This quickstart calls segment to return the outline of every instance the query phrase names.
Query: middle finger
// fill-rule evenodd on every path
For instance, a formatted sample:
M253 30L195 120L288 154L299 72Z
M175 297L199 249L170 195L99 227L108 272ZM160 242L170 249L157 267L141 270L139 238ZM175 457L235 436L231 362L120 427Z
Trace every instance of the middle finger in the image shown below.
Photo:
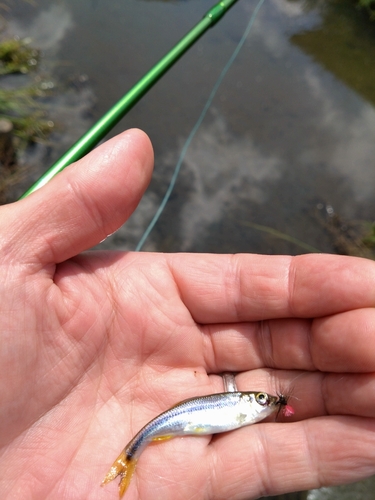
M206 368L209 372L244 371L264 367L300 370L316 370L334 372L370 373L375 371L375 309L369 308L349 311L326 317L311 320L290 318L246 323L206 325L202 326L204 353Z

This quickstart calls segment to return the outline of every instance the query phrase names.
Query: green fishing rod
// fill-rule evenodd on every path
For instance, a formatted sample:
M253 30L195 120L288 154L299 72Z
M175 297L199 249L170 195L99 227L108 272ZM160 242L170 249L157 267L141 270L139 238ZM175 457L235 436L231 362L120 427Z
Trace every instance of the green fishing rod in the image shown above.
M199 23L192 29L143 77L108 111L57 161L49 169L40 179L20 197L24 198L44 185L67 166L83 157L97 145L108 133L125 115L169 69L208 29L216 24L237 0L222 0L216 4L207 12Z

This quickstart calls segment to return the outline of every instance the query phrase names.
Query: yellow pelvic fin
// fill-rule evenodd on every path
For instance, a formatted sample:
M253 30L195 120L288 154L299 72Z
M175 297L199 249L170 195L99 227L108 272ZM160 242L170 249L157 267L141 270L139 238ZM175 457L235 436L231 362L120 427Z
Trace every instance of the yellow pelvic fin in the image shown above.
M171 439L175 437L176 436L170 435L164 435L166 436L161 436L152 438L152 441L163 441Z
M115 461L107 474L103 480L101 486L103 486L113 480L119 475L121 476L119 487L119 496L121 499L128 487L130 483L132 477L134 473L137 461L135 459L131 459L127 458L124 450Z

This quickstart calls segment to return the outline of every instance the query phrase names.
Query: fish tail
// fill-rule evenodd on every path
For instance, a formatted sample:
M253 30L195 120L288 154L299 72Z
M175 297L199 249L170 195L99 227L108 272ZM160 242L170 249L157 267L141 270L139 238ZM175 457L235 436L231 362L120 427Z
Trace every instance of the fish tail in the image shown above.
M107 474L101 484L103 486L113 480L118 476L121 475L119 486L119 497L122 498L126 491L129 485L135 470L137 460L127 454L125 448L119 456L115 461Z

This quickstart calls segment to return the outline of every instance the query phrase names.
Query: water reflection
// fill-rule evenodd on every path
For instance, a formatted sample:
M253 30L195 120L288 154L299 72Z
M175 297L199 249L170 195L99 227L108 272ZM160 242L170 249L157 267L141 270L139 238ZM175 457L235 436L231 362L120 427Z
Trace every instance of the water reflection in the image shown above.
M222 220L225 212L231 211L240 203L241 199L245 199L247 203L263 204L267 202L270 182L274 183L282 176L283 166L280 158L273 156L261 151L250 137L235 137L229 131L225 120L214 107L211 113L213 120L201 129L198 138L193 144L186 159L184 167L188 190L180 215L180 225L179 238L181 242L181 250L187 250L193 247L195 241L202 239L212 225L217 224Z
M375 110L344 85L291 47L289 40L295 30L315 29L319 20L319 12L305 13L301 2L291 3L275 0L272 11L262 12L254 29L247 54L252 70L242 64L234 68L236 89L225 87L220 96L220 102L216 104L216 122L207 123L213 116L208 118L186 156L180 183L165 215L148 244L147 249L182 250L240 250L270 251L270 243L258 235L256 243L238 225L238 221L251 220L277 227L303 239L325 251L330 251L317 227L314 235L306 235L306 214L312 199L318 197L329 201L345 216L353 217L359 204L370 207L365 212L371 217L373 202L372 194L375 183L375 170L371 167L375 151L375 144L371 137L375 122ZM179 144L175 151L169 151L160 158L160 178L168 178L179 150ZM278 245L278 252L296 252L294 247ZM148 196L155 200L155 189L144 199L148 207L152 204ZM294 216L293 225L282 223ZM126 228L121 237L122 245L126 240ZM253 72L256 76L255 82L249 75ZM240 89L240 99L234 95ZM237 124L246 124L247 130ZM289 192L293 198L287 201ZM243 81L248 86L243 90Z
M306 3L272 0L260 13L245 48L224 83L213 108L187 155L177 190L179 200L172 200L170 209L148 243L147 249L193 250L202 249L202 242L210 248L228 248L226 241L232 235L225 234L222 239L215 228L233 226L241 235L241 247L270 252L270 242L248 238L241 227L241 221L248 220L285 230L315 246L328 250L318 226L312 238L299 214L317 198L328 201L346 217L356 216L357 206L370 204L363 216L371 212L375 170L367 168L374 156L375 145L372 137L375 121L374 109L353 92L291 45L308 47L304 41L311 33L324 34L326 10L312 9L306 12ZM132 28L138 24L132 21L155 5L155 22L147 36L164 44L159 22L179 8L196 20L202 9L187 2L174 3L171 11L166 2L131 2L125 7L119 4L105 7L99 2L90 5L100 9L100 27L88 5L71 2L41 2L39 14L15 22L14 27L22 36L28 34L45 50L49 60L69 61L69 67L54 62L58 78L64 78L75 66L91 76L98 101L95 116L100 116L143 72L142 60L156 60L156 51ZM142 126L151 135L157 152L156 175L151 189L142 203L135 219L111 243L133 248L136 227L144 228L163 191L184 140L203 102L214 82L215 75L225 62L225 58L218 59L219 53L229 54L238 39L241 17L250 16L255 2L238 3L221 31L213 30L192 53L186 56L186 62L160 83L160 91L152 91L161 104L148 96L123 124ZM287 193L280 212L275 214L280 188ZM225 213L242 212L237 221L225 222ZM294 253L297 249L280 245L277 251ZM123 45L132 47L130 58L124 57ZM285 222L292 218L297 222L289 230ZM181 25L180 35L186 31L181 19L174 17ZM171 112L166 113L163 95ZM331 184L340 187L333 195ZM169 40L177 41L173 33ZM269 176L270 162L274 166Z
M349 80L334 69L346 65L344 34L348 33L350 50L366 59L370 44L367 30L354 31L352 18L344 15L338 2L313 2L272 0L262 7L249 38L226 78L200 131L189 150L174 194L160 222L146 244L146 249L244 251L297 253L296 247L244 229L247 222L273 227L324 251L332 251L327 236L309 215L317 201L332 204L337 212L348 218L371 218L374 208L375 171L372 167L375 149L372 132L375 124L375 109L357 92L347 86ZM97 98L92 118L98 118L197 21L213 2L205 0L198 8L195 2L153 2L137 0L104 6L100 1L85 3L39 0L38 9L23 5L9 21L9 30L32 39L45 53L44 63L60 82L69 81L73 74L84 73L88 75L93 91L86 87L72 106L57 98L52 117L70 125L54 138L56 146L44 160L45 167L67 149L89 125L94 92ZM154 213L166 187L182 146L223 66L234 49L256 2L239 2L215 29L211 30L126 118L116 132L128 126L138 126L149 132L156 151L156 168L153 182L133 219L105 245L132 249ZM374 88L372 70L362 64L346 74L359 73L363 88ZM330 37L330 61L338 61L331 68L328 63L327 46L316 43ZM332 29L336 13L338 8L339 29ZM170 30L159 30L169 17ZM69 121L65 108L70 113L75 110ZM145 12L153 22L145 21Z
M326 2L323 10L322 21L315 29L296 34L291 37L291 41L312 57L322 66L332 73L339 79L368 101L375 105L375 25L368 22L366 18L362 12L353 10L352 2L347 0L331 0Z
M62 40L66 37L69 30L73 28L73 21L72 16L68 9L63 4L53 4L39 12L26 23L24 19L10 19L8 22L8 31L16 34L22 38L31 38L34 45L44 51L52 51L57 55L60 48ZM49 57L53 56L50 52Z

